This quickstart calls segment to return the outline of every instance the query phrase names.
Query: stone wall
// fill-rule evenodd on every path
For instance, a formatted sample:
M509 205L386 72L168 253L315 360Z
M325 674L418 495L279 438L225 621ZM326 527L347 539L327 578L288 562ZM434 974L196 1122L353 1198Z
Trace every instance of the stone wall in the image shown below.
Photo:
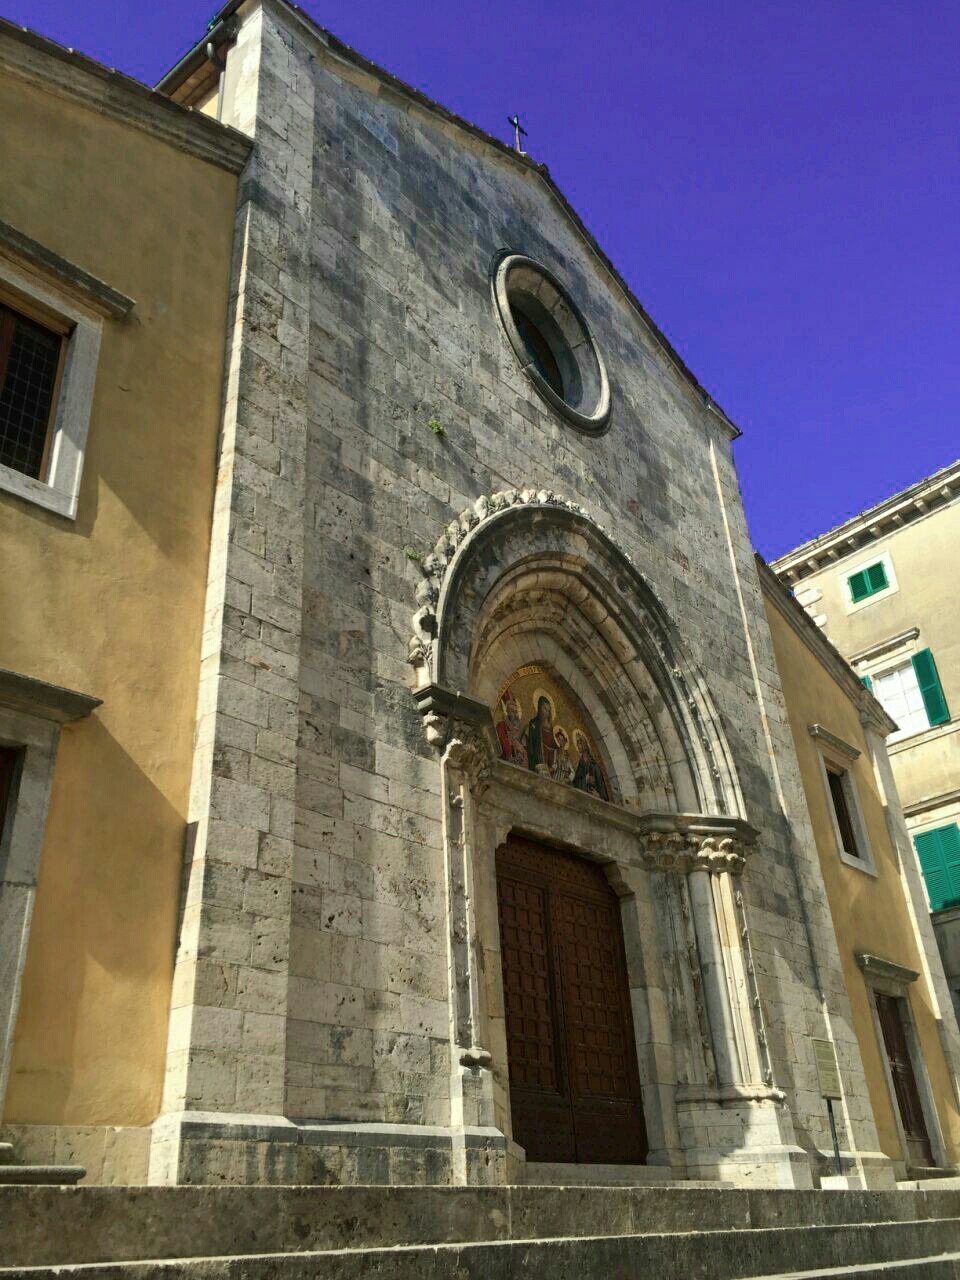
M451 1025L440 768L413 701L407 647L422 561L449 521L483 495L526 486L572 499L625 550L671 616L719 711L739 777L747 819L761 834L742 885L776 1085L786 1091L801 1146L827 1148L826 1112L816 1092L810 1036L835 1038L846 1091L844 1141L858 1152L875 1152L877 1143L744 521L727 426L688 379L535 166L457 126L335 49L302 18L270 2L248 16L227 68L225 119L255 132L258 154L243 186L232 348L194 787L195 840L172 1021L165 1115L156 1128L154 1179L176 1180L185 1112L233 1123L244 1113L344 1128L393 1124L399 1146L420 1127L451 1125ZM557 274L584 313L609 370L614 412L606 435L582 435L538 398L507 340L491 298L490 265L504 247L527 253ZM732 1128L764 1128L744 1101ZM726 1137L703 1123L702 1143L722 1150Z

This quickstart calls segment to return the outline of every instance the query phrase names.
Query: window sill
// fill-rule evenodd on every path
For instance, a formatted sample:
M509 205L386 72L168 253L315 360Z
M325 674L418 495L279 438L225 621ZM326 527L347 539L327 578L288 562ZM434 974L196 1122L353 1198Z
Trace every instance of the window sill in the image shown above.
M888 755L893 755L910 748L921 745L960 730L960 717L946 722L940 725L932 726L892 741L887 740L887 747Z
M845 865L873 878L878 878L879 874L875 866L872 861L865 858L856 857L847 853L845 850L839 850L839 858Z
M72 520L76 518L77 496L59 491L46 483L24 474L4 465L0 464L0 491L9 493L25 501L38 505L59 515Z

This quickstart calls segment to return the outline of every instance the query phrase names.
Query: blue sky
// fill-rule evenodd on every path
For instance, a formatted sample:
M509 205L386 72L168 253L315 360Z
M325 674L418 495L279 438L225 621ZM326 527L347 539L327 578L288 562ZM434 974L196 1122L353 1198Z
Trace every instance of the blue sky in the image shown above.
M960 456L958 436L960 272L960 74L960 5L929 0L712 0L593 0L463 0L459 3L303 0L311 15L361 52L489 131L508 138L507 115L519 109L529 130L528 149L554 176L652 315L702 382L746 433L735 447L750 528L759 551L772 558ZM82 0L0 0L0 14L152 83L199 37L216 6L207 0Z

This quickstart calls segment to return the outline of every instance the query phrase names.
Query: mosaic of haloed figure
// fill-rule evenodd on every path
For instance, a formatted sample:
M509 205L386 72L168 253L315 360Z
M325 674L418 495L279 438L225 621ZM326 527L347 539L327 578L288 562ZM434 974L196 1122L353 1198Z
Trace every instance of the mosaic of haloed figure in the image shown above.
M518 669L501 690L495 713L496 731L502 758L516 766L529 769L607 801L611 799L609 786L580 711L547 670L531 663Z

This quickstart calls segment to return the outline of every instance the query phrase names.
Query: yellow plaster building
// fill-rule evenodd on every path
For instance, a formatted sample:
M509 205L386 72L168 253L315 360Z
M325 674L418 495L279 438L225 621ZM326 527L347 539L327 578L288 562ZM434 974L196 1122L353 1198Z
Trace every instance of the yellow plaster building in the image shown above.
M888 749L908 826L920 859L934 924L955 1008L960 1009L960 652L960 619L953 571L960 542L960 460L879 503L776 561L773 567L815 621L873 691L897 724L888 741Z
M893 1160L899 1178L908 1177L913 1169L952 1168L960 1155L960 1114L957 1099L958 1036L919 873L901 807L884 739L896 726L874 697L767 566L759 560L765 606L808 807L882 1151Z
M162 1082L189 783L220 414L237 182L251 145L247 139L115 72L7 23L0 23L0 118L18 127L0 129L0 173L18 178L0 183L0 543L0 824L0 1114L23 1159L84 1163L95 1181L106 1159L116 1178L143 1177L144 1139L158 1109Z

